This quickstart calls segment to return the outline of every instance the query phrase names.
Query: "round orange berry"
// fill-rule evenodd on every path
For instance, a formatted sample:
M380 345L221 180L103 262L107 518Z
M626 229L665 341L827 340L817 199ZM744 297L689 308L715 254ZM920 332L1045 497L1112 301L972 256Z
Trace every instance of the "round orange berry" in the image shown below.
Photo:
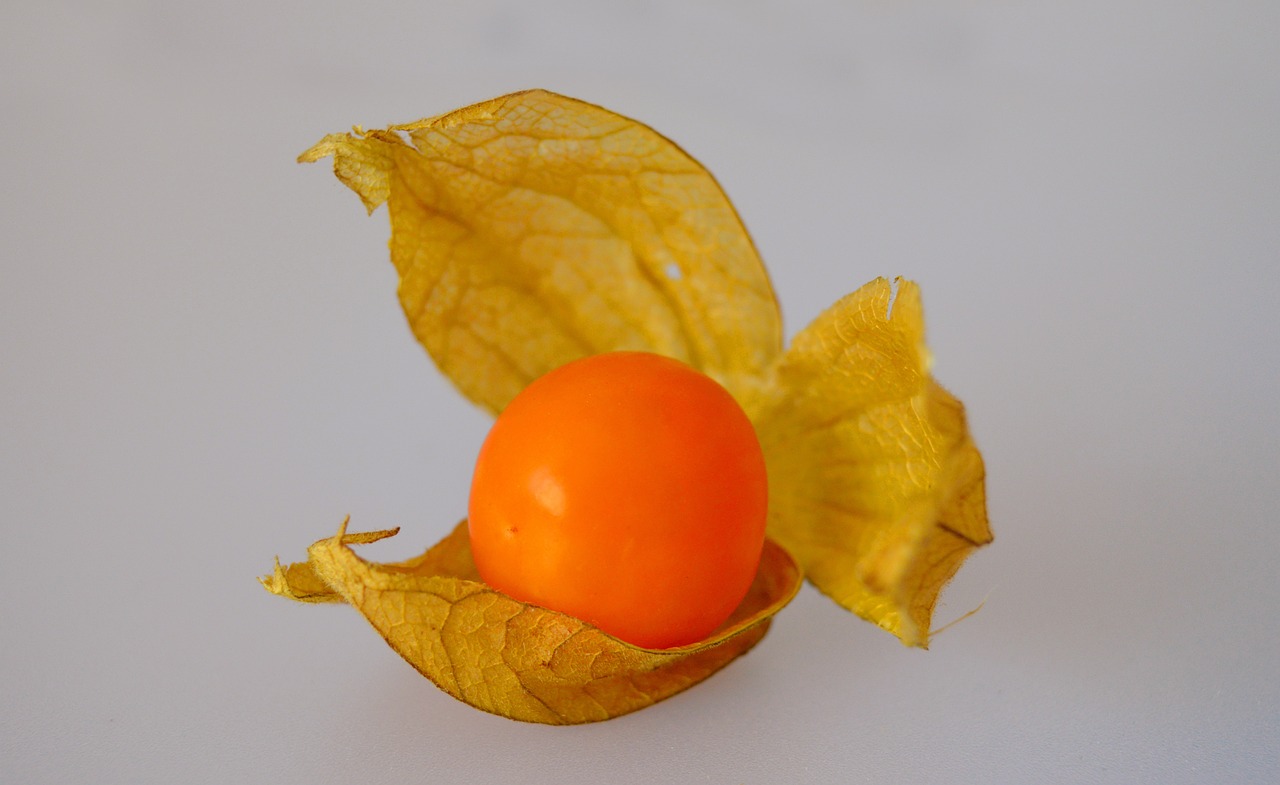
M730 393L709 377L676 360L649 353L621 352L591 356L565 365L534 381L503 410L479 452L469 501L469 530L475 562L483 581L514 598L574 616L636 646L667 648L701 641L723 623L744 596L756 573L764 539L767 509L767 481L763 456L752 424Z

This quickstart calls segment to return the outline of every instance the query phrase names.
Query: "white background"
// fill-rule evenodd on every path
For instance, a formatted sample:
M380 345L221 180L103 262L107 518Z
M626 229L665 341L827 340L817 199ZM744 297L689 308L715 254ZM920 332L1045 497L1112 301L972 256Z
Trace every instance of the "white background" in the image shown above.
M417 3L8 3L0 13L0 250L0 780L6 783L813 782L1273 782L1280 778L1280 619L1277 383L1280 281L1280 6L1273 2L893 2L648 4ZM403 525L400 538L365 549L375 559L407 557L433 542L462 516L472 460L488 422L449 387L411 337L396 304L384 213L370 217L324 166L296 167L293 157L327 132L407 121L525 87L547 87L639 118L676 140L716 174L741 212L772 272L791 335L837 297L878 275L905 275L921 282L938 377L965 401L987 464L995 544L972 559L942 598L941 623L990 598L980 613L915 651L805 589L755 651L691 692L629 717L575 729L524 725L481 713L448 698L401 661L349 607L303 607L266 595L255 581L276 554L291 561L350 513L357 529Z

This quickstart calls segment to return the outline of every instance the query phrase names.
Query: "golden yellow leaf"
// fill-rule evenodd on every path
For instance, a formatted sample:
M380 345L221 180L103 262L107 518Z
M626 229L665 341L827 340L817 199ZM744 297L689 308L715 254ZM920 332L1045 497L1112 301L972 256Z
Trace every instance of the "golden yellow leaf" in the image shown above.
M930 378L919 291L914 283L900 280L895 300L889 281L880 278L839 301L799 335L780 361L770 402L756 423L770 471L770 534L795 555L814 584L840 604L897 635L905 644L926 646L936 595L973 549L992 541L986 518L982 460L968 434L961 404Z
M294 563L283 567L277 559L272 574L260 578L259 582L270 592L286 598L301 602L315 603L344 602L343 598L327 586L308 562Z
M345 523L337 535L311 545L308 562L280 568L261 581L270 591L296 600L303 593L315 596L310 581L318 578L337 599L354 605L399 654L443 690L477 708L524 721L565 724L604 720L642 708L693 686L751 648L766 633L771 616L793 597L802 580L798 567L786 551L767 541L756 578L746 598L720 631L696 645L658 651L637 648L567 615L519 602L481 583L473 565L465 522L422 556L396 564L373 564L360 559L348 545L393 535L395 531L346 536Z
M271 593L300 602L311 603L339 603L346 602L344 598L328 586L316 572L310 562L303 562L282 566L277 558L272 574L260 578L259 582ZM363 533L342 534L343 544L357 544L374 542L395 535L400 529ZM345 530L346 520L342 526Z
M298 158L305 163L333 155L335 174L358 194L370 211L386 201L392 226L391 256L400 278L399 299L413 331L444 373L472 400L495 413L532 380L574 358L612 350L646 350L675 357L711 375L740 397L750 397L781 348L779 311L767 275L739 218L713 177L676 145L648 127L590 104L540 90L508 95L443 115L376 131L329 135Z

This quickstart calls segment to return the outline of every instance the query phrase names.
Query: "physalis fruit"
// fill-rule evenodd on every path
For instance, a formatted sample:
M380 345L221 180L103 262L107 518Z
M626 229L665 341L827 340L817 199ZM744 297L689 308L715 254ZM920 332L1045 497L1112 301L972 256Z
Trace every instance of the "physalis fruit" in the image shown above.
M742 600L755 575L764 541L767 512L767 483L764 458L752 424L734 398L713 379L676 360L645 352L612 352L573 361L535 380L502 411L478 455L469 504L469 528L473 556L482 580L515 599L567 613L634 645L659 650L701 641L726 620Z
M471 402L502 418L479 466L470 539L466 522L422 555L388 565L365 561L352 548L395 532L338 533L311 545L306 562L277 566L262 582L272 592L303 603L349 603L408 662L446 692L478 708L518 720L567 724L610 719L661 701L704 679L753 647L805 578L835 602L913 646L928 646L937 594L974 550L989 543L982 458L970 435L963 405L932 378L919 288L911 281L875 279L835 302L784 345L779 308L767 273L735 209L710 173L672 141L640 122L569 97L533 89L405 124L327 135L298 158L306 163L332 156L334 171L371 212L385 203L391 226L390 257L399 279L397 294L410 328L437 366ZM599 412L600 422L588 423L587 393L560 390L562 373L598 379L600 363L651 368L657 375L685 378L675 359L717 381L743 407L750 427L703 388L649 408L644 418ZM765 503L757 448L745 446L752 425L769 474L766 536L761 548L759 515ZM657 361L619 352L652 352L675 360ZM739 595L744 598L721 625L716 621ZM538 415L523 413L525 388ZM851 250L832 247L833 258L848 258ZM659 577L628 577L634 567Z

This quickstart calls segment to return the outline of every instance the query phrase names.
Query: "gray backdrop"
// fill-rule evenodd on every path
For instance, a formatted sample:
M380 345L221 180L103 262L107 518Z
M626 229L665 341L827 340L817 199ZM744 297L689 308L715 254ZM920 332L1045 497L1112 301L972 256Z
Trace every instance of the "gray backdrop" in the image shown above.
M0 104L3 108L0 268L0 779L6 783L671 782L1256 782L1280 778L1280 614L1276 387L1280 244L1280 5L1273 2L998 2L418 3L8 3L0 13ZM942 598L939 622L988 604L925 651L910 650L806 588L756 650L705 685L616 722L564 729L518 724L468 709L414 673L347 607L299 607L269 596L254 582L276 554L289 561L350 513L358 529L403 525L401 537L365 550L376 559L406 557L437 539L462 516L472 460L488 421L452 391L410 336L395 300L383 212L370 219L324 166L296 167L294 157L326 132L405 121L535 85L583 98L643 120L678 141L718 176L749 226L774 278L791 335L839 295L878 275L906 275L921 282L938 377L965 401L987 462L995 545L974 557Z

